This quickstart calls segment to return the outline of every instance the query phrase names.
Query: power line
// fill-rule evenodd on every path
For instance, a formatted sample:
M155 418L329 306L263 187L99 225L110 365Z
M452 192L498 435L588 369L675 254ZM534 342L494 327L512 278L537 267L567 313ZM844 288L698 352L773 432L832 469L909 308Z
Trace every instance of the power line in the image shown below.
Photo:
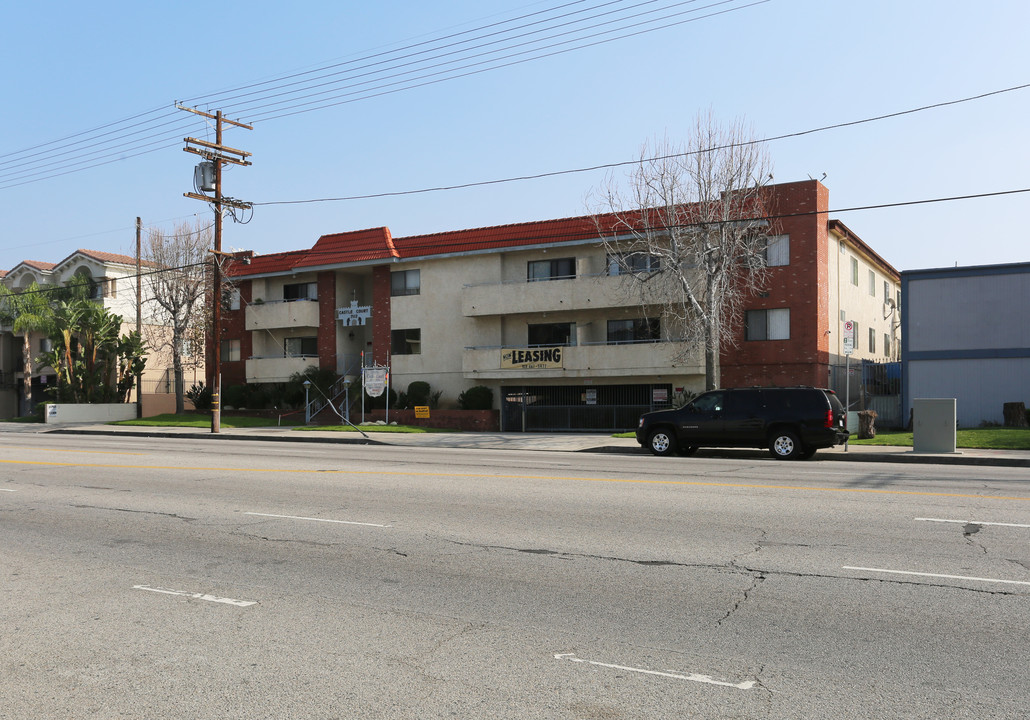
M501 57L448 70L445 76L429 80L427 75L399 82L407 86L397 87L398 81L387 82L383 79L365 82L362 96L341 100L339 95L302 103L298 97L270 104L264 102L282 94L276 91L298 83L288 81L301 75L316 74L302 83L307 84L329 77L324 71L391 55L397 56L384 63L397 63L417 56L435 52L451 45L468 44L496 35L509 34L531 25L542 26L535 33L542 33L562 27L555 22L562 18L620 4L626 0L612 0L521 25L515 23L536 16L550 15L586 1L578 0L541 11L403 47L397 50L360 57L355 60L328 66L309 71L196 98L210 102L242 96L232 94L238 90L267 86L259 92L246 94L257 96L249 103L258 109L272 107L278 108L260 117L260 121L269 121L445 81L606 42L618 40L631 35L655 31L683 23L672 23L559 51L542 54L545 50L572 42L568 40L537 48L536 56L461 73L457 71L490 62L498 63ZM40 181L112 163L92 159L129 138L138 138L120 149L121 160L173 147L172 138L178 143L182 134L196 127L167 120L171 114L157 115L137 126L123 127L134 121L161 111L153 110L56 140L0 156L0 168L6 167L8 171L0 176L0 190ZM759 0L711 14L720 14L750 7L770 0ZM699 0L681 0L647 12L657 12ZM626 13L634 8L665 0L647 0L613 12ZM637 15L630 15L615 21L623 24L608 33L632 27L626 23ZM744 0L720 0L691 12L719 5L740 3ZM249 105L240 103L239 108L231 106L224 109L234 114L244 111ZM468 36L459 43L440 44L460 36ZM354 80L346 76L332 82L338 85ZM311 90L309 85L289 92L299 94ZM551 36L547 41L570 35L570 31ZM581 24L599 15L580 18L574 22ZM415 68L406 74L422 72L428 68ZM399 54L417 48L424 48L415 53ZM494 43L511 43L515 37ZM460 52L467 52L483 45L477 45ZM501 31L495 29L507 25L513 26ZM410 65L425 61L403 63ZM493 52L500 52L506 48L502 47Z
M553 171L507 178L473 182L403 191L397 191L328 198L282 201L254 202L254 206L287 205L374 199L462 189L553 177L615 168L672 158L685 157L689 155L788 139L836 129L864 124L978 100L997 95L1030 88L1030 83L949 101L941 102L863 119L838 123L770 137L687 152L634 160L620 161L579 168Z
M1030 188L999 191L846 207L821 211L805 211L793 213L775 213L743 218L737 218L720 221L697 222L674 224L661 227L641 226L637 230L684 229L706 225L718 225L724 223L772 221L794 218L884 209L1005 196L1019 194L1030 193ZM445 244L439 243L439 236L451 234L447 232L434 234L422 244L405 244L405 250L433 249L435 254L441 254L461 248L494 247L505 234L504 230L509 227L518 228L517 224L513 226L499 226L451 231L455 233L464 233L473 230L497 230L493 236L479 240L472 240L465 237L458 237ZM519 235L520 246L538 243L599 240L604 234L599 231L595 237L581 232L571 233ZM311 249L295 251L298 257L304 259L305 266L316 265L319 258L328 258L339 253L333 250L317 251ZM589 222L589 215L578 218L565 218L571 221L580 220ZM406 238L394 238L395 243ZM602 217L612 213L601 213ZM524 224L535 224L531 221Z

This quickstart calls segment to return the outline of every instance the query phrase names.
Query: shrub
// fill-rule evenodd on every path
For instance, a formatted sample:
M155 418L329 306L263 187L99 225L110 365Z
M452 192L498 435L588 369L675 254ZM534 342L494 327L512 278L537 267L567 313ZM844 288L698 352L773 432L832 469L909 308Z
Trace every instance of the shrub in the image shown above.
M212 390L202 382L193 385L184 393L185 397L192 402L196 410L201 411L208 411L212 409Z
M475 386L462 392L458 398L458 404L460 409L467 410L488 410L493 408L493 393L492 389L486 386Z
M424 381L413 381L408 386L406 396L406 401L401 405L406 408L413 408L417 406L428 406L431 393L431 388L429 383Z

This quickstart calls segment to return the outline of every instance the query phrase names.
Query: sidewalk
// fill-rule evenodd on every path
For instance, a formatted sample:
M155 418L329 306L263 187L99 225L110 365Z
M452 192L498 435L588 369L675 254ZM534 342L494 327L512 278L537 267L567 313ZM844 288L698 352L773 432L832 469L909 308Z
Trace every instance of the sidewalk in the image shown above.
M633 438L615 438L608 434L559 433L367 433L367 439L357 432L307 431L284 427L244 428L223 428L216 434L207 429L76 424L23 426L18 431L61 434L100 435L207 440L238 440L376 445L386 446L497 450L525 450L633 454L648 454ZM1030 467L1030 451L961 449L953 454L918 454L904 447L849 445L846 451L842 446L818 451L812 461L876 462ZM751 458L773 460L766 451L751 449L702 449L693 457Z

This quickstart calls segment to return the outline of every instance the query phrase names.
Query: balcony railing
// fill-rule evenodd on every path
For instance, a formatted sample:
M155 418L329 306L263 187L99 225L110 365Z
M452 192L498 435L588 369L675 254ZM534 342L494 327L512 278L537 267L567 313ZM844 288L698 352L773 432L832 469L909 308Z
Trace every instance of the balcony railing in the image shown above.
M286 382L294 373L303 372L309 367L319 367L319 359L317 355L308 355L284 357L280 355L272 357L264 356L251 357L246 360L246 378L248 383L259 383Z
M511 365L511 356L513 352L534 350L528 346L510 346L466 347L463 353L463 372L466 378L501 379L517 377L522 378L602 377L625 376L661 376L704 373L703 356L695 344L676 341L660 341L611 344L588 344L560 347L560 363L540 362L536 368L531 361L527 366Z
M605 274L577 276L573 278L544 281L525 281L465 286L462 291L462 312L465 317L478 317L494 315L507 315L513 312L530 313L583 310L590 309L618 308L639 305L640 299L632 284L632 278L627 275L611 276Z
M317 300L300 299L300 300L266 302L262 303L253 303L247 306L245 317L245 326L247 330L259 330L285 328L318 327L319 323L319 306Z

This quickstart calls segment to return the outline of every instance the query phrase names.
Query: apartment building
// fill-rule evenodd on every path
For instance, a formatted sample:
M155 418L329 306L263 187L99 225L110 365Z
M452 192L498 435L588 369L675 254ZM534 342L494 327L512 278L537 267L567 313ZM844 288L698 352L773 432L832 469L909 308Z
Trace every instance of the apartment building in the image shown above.
M137 297L136 288L136 259L129 256L81 248L59 262L22 261L9 271L0 274L0 281L9 289L16 292L26 290L35 283L41 286L62 286L75 279L85 279L91 286L95 300L123 319L122 334L136 330ZM23 335L15 335L11 326L0 326L0 418L28 415L36 404L49 400L45 389L55 381L53 369L34 363L31 381L32 399L27 408L23 396L24 361ZM149 387L154 413L168 409L167 397L159 400L154 396L168 394L156 391L161 383L166 391L171 389L169 384L171 360L166 353L151 351L143 374L144 388ZM30 343L35 356L46 349L47 339L40 333L30 333ZM143 324L153 329L155 321L148 318L144 307ZM204 376L202 357L200 361L197 380L202 380ZM156 331L161 332L164 328L157 326ZM174 411L174 401L169 406Z
M505 430L631 428L639 411L674 403L681 394L704 389L704 366L701 348L688 346L662 317L661 307L642 307L623 263L607 255L598 234L606 218L578 217L396 238L384 227L322 236L310 249L262 255L243 254L226 272L233 282L233 308L225 313L221 339L222 385L281 382L313 365L357 378L362 364L390 365L392 386L399 391L418 379L442 392L441 405L453 405L461 391L480 384L492 388ZM828 218L828 190L816 180L768 187L776 218L770 228L767 288L751 298L721 357L722 385L829 385L836 367L844 365L844 323L850 321L854 339L850 363L895 358L899 340L899 273L842 223Z

